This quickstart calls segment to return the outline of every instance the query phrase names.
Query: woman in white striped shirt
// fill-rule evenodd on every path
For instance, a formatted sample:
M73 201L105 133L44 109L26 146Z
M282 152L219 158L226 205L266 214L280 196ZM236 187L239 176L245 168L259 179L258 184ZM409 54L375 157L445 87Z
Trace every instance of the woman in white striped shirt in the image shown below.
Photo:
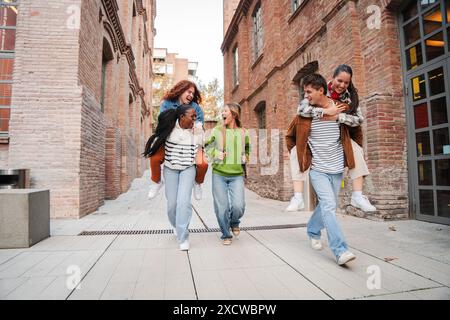
M201 152L203 144L203 134L202 130L196 129L194 125L196 118L196 110L191 106L187 105L183 105L175 109L170 109L160 114L155 134L149 139L146 145L144 156L149 157L153 155L163 144L165 148L164 176L165 182L165 193L167 201L167 211L169 220L173 228L174 233L180 245L180 250L185 251L189 250L189 233L188 229L192 215L191 196L196 174L195 163L195 158L197 153Z

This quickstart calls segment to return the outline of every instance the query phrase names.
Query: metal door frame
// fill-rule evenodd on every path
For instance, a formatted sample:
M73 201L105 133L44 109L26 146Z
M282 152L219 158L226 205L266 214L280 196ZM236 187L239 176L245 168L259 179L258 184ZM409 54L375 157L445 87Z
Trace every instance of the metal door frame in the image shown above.
M447 105L447 127L450 120L450 59L448 37L447 33L450 24L446 20L442 29L445 48L445 54L430 61L426 61L425 46L422 44L422 52L423 64L414 69L406 71L406 49L403 28L405 24L402 17L402 10L413 1L409 1L404 4L399 11L398 16L398 21L400 41L402 71L403 77L406 114L407 134L407 146L409 197L410 213L412 213L412 218L435 223L450 224L450 218L442 217L438 217L437 196L437 189L443 189L436 186L436 175L435 160L441 158L447 158L443 155L439 156L434 155L434 143L433 130L429 128L433 126L432 123L430 103L430 91L428 77L428 72L432 71L441 66L443 67L445 86L445 94ZM419 194L418 173L418 167L417 162L421 160L417 155L416 134L414 113L413 106L421 103L421 101L427 103L428 118L430 122L429 126L427 130L431 132L430 141L432 168L432 172L433 184L429 190L433 190L434 216L420 214ZM422 74L425 76L427 98L413 102L412 96L411 79ZM436 31L424 36L423 27L423 13L433 10L438 6L434 5L421 12L420 7L418 11L419 23L421 38L411 45L426 39L431 35L439 33L441 31ZM445 0L439 0L438 2L441 7L442 12L446 12ZM412 0L418 4L419 0Z

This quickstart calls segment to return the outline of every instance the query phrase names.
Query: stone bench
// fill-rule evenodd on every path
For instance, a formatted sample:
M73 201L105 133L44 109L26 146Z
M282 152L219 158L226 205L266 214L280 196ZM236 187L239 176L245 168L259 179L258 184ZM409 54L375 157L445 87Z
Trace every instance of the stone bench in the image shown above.
M0 249L23 248L27 248L50 236L50 195L49 190L23 189L12 189L10 190L0 190Z

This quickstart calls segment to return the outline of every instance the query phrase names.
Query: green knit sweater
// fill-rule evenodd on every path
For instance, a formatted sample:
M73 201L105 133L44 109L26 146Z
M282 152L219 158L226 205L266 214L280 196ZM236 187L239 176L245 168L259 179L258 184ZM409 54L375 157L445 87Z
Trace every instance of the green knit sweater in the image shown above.
M209 157L212 161L213 173L226 177L239 176L244 174L243 165L249 158L250 152L250 140L248 130L239 128L233 129L226 129L226 139L225 148L226 156L223 160L219 160L219 156L222 151L224 143L223 134L223 125L219 125L214 128L210 137L206 143L206 150ZM245 130L245 148L243 151L243 134L242 130Z

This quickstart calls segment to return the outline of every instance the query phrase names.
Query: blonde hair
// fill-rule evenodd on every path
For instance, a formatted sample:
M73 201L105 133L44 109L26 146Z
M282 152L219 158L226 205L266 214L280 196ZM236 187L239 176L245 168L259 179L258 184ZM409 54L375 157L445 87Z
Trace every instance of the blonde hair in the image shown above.
M236 103L230 102L232 103L227 103L225 106L229 108L232 115L235 120L237 127L242 128L241 119L241 106L237 103Z

